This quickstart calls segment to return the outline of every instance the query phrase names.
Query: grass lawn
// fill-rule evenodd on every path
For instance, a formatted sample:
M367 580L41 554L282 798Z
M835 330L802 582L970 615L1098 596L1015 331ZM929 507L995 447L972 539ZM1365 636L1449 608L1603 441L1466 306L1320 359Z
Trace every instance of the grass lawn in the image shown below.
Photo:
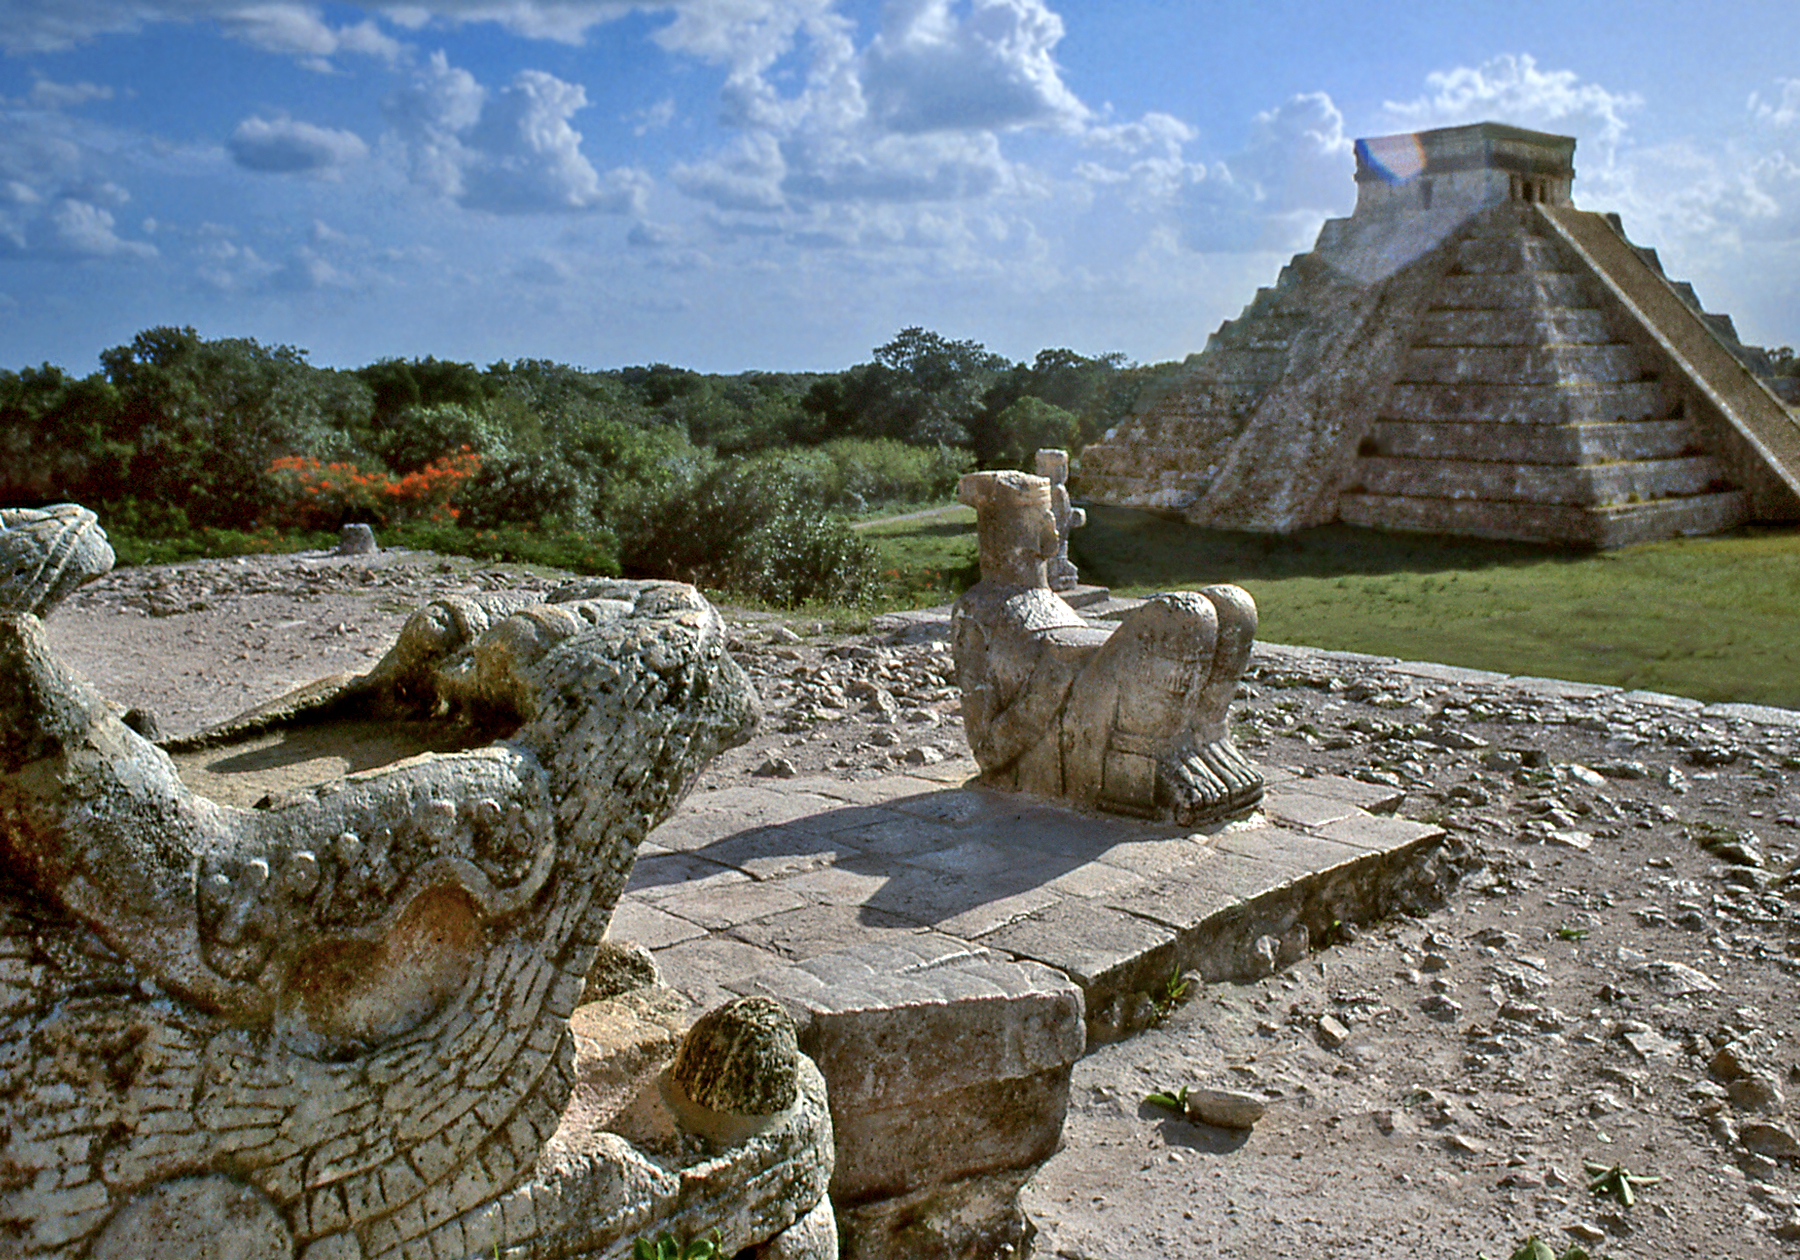
M1145 513L1097 506L1070 548L1084 578L1129 595L1233 581L1251 591L1260 609L1262 639L1670 692L1706 700L1736 700L1800 708L1800 528L1754 528L1726 536L1649 544L1602 553L1575 553L1528 545L1327 527L1283 537L1202 530ZM940 516L872 525L863 531L895 571L974 576L973 510L960 507Z

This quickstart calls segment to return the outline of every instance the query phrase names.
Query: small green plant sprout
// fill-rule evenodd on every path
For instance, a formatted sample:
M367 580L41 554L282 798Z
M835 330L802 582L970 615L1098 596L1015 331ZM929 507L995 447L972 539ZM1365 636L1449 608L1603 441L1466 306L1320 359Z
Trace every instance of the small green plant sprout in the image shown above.
M633 1260L720 1260L722 1243L720 1232L715 1226L705 1234L681 1244L672 1233L665 1231L653 1241L646 1237L636 1238L633 1248Z
M1185 1117L1189 1086L1183 1085L1175 1092L1153 1092L1145 1096L1144 1103L1173 1111Z
M1591 1260L1589 1252L1578 1244L1572 1242L1559 1258L1551 1246L1532 1234L1510 1255L1509 1260ZM1478 1253L1477 1260L1489 1260L1485 1253Z
M1589 1183L1590 1192L1597 1196L1613 1196L1624 1208L1630 1208L1635 1202L1635 1191L1637 1187L1658 1184L1663 1178L1656 1176L1643 1176L1632 1174L1618 1164L1609 1166L1584 1159L1584 1168L1591 1179Z
M1153 1002L1158 1020L1165 1018L1185 998L1189 983L1178 972L1172 972Z
M1565 941L1579 941L1587 939L1590 934L1590 929L1573 925L1565 924L1555 929L1555 934L1558 939Z

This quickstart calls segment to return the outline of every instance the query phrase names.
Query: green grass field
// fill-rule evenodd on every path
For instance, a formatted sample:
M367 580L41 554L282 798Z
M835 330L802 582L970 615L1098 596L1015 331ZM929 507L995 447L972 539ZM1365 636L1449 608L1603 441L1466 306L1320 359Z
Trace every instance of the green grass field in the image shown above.
M1650 544L1599 553L1575 553L1520 544L1374 532L1333 525L1285 537L1207 531L1136 511L1092 507L1087 528L1074 534L1071 551L1085 578L1129 595L1233 581L1252 592L1261 613L1261 639L1662 691L1708 700L1736 700L1800 708L1800 528L1755 528L1726 536ZM940 516L872 525L865 532L897 572L974 573L973 511L959 507Z

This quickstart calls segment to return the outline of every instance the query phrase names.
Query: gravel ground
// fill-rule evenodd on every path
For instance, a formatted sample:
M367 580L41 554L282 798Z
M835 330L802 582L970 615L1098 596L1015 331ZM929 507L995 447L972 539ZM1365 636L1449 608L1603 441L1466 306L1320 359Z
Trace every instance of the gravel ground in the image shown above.
M1248 985L1191 985L1157 1027L1092 1052L1077 1066L1065 1148L1026 1187L1037 1255L1096 1260L1130 1257L1506 1256L1534 1232L1561 1251L1577 1240L1595 1256L1773 1256L1800 1252L1800 1146L1790 1094L1800 1092L1797 981L1800 726L1713 715L1665 698L1536 694L1520 687L1410 676L1371 662L1281 652L1258 659L1239 694L1237 736L1251 758L1304 773L1342 773L1405 788L1404 814L1440 821L1466 850L1469 872L1451 903L1431 916L1344 929L1293 967ZM366 560L311 554L119 571L77 592L46 623L54 646L122 705L151 709L166 734L199 728L323 674L367 668L418 602L443 594L555 583L556 578L408 552ZM823 772L859 778L938 759L962 743L946 645L927 636L830 637L817 626L730 611L736 652L764 695L768 719L752 743L724 756L708 780ZM1187 1120L1143 1100L1181 1086L1230 1088L1264 1111L1247 1131ZM1591 1190L1585 1163L1662 1180L1637 1185L1633 1204Z

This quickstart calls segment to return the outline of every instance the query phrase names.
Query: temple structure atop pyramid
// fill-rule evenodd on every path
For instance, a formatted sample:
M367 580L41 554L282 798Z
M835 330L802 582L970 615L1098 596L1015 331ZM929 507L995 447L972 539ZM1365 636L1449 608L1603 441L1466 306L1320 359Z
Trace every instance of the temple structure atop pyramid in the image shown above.
M1312 250L1297 256L1167 384L1082 455L1073 491L1091 502L1158 509L1210 527L1284 533L1337 520L1363 526L1604 547L1723 530L1751 520L1800 520L1800 417L1774 392L1763 353L1740 344L1729 316L1705 313L1690 286L1665 277L1654 250L1632 245L1617 218L1572 206L1574 139L1489 123L1356 142L1357 205L1350 217L1326 222Z

